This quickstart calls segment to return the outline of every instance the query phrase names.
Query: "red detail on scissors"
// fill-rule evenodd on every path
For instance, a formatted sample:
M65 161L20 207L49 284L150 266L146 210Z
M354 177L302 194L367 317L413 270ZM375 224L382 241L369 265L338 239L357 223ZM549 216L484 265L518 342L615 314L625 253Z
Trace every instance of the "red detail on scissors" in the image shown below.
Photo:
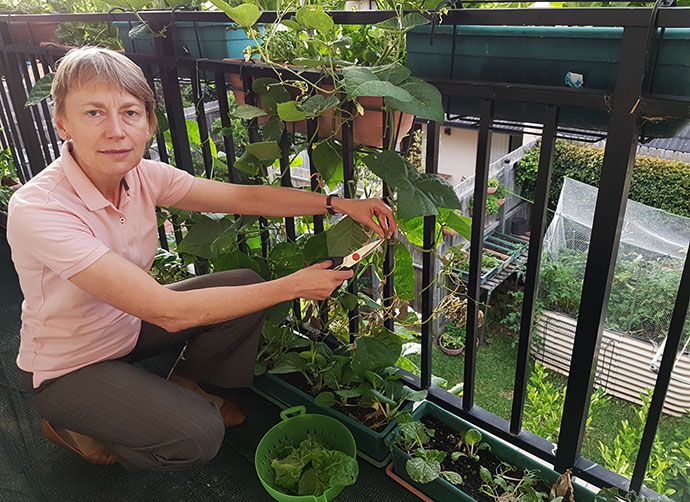
M357 253L353 253L352 257L354 260L358 260L360 259L360 255Z

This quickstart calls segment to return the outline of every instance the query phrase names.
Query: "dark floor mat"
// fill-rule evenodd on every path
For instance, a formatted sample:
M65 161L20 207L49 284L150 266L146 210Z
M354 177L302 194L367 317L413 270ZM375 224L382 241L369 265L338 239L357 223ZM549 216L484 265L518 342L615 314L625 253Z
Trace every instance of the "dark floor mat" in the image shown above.
M243 501L273 501L263 488L254 469L254 452L262 436L280 420L278 408L249 390L224 391L226 395L233 398L247 414L247 419L242 425L227 430L221 452L204 467L181 472L163 473L155 472L129 473L119 465L105 466L91 465L72 452L47 440L41 433L39 416L30 403L28 395L20 391L18 385L18 371L15 363L19 337L21 294L9 257L9 251L4 235L0 235L0 496L1 502L121 502L178 501L182 502ZM360 474L356 484L344 489L335 501L382 501L411 502L418 499L387 477L384 471L359 460ZM164 372L170 359L164 357L144 363L147 368L157 373Z

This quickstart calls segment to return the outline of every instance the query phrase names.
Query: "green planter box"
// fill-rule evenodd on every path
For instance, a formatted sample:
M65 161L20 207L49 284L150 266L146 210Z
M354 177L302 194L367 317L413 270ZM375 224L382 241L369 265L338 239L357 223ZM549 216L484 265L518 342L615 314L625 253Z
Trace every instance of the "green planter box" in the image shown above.
M436 26L434 30L433 45L429 45L431 26L421 26L407 34L408 65L413 75L423 78L452 79L557 86L565 87L566 73L576 73L583 76L584 88L612 91L614 87L623 29L594 27L546 27ZM665 30L651 88L652 93L690 97L690 28L670 28ZM588 129L606 130L608 124L608 114L602 110L568 107L562 107L559 125ZM528 103L496 101L495 114L496 119L541 123L543 119L543 105ZM452 97L447 104L451 114L479 116L479 99ZM669 120L650 124L645 127L644 133L651 136L670 136L684 124L683 120Z
M436 501L451 501L473 502L476 500L461 490L461 486L457 487L440 477L430 483L422 484L413 481L407 473L405 465L410 456L405 452L396 446L393 450L393 469L396 475L400 477ZM536 470L538 477L544 480L551 486L560 474L527 456L509 444L482 430L483 441L490 444L492 453L515 466L524 469ZM429 401L424 401L412 414L412 418L418 420L422 417L431 415L457 431L473 428L481 430ZM589 490L577 484L573 484L575 489L575 502L593 502L595 494ZM392 435L400 431L396 429Z
M216 59L220 60L224 58L242 58L245 47L253 44L242 29L227 29L231 25L224 23L194 22L176 22L173 26L169 27L166 34L172 37L175 55L190 57L197 59L202 58ZM114 22L126 52L149 54L155 54L155 43L152 33L133 38L129 38L129 31L134 24L127 21Z
M354 419L332 408L326 408L316 405L312 396L291 385L275 375L265 374L254 378L254 387L261 392L282 403L286 406L304 405L308 413L318 413L330 416L342 422L354 436L358 451L364 459L380 467L389 461L390 451L384 440L398 424L395 420L388 424L385 429L376 432Z

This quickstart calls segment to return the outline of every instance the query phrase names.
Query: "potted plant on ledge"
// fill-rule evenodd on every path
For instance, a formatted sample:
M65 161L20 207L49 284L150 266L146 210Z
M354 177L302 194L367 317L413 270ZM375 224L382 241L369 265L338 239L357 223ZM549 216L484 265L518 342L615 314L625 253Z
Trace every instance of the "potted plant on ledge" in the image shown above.
M466 336L464 324L458 324L458 322L453 320L447 323L444 332L438 337L438 343L441 350L448 355L454 356L462 354L464 351Z

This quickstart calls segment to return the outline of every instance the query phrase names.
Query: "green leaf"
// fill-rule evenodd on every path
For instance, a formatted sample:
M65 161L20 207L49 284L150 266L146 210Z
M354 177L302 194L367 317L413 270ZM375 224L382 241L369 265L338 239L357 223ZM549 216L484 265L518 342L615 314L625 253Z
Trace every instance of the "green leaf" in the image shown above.
M394 286L396 294L401 300L412 300L414 297L414 272L411 254L406 246L401 243L394 244Z
M358 299L356 295L346 292L340 297L340 302L342 306L346 311L350 311L354 310L358 303Z
M324 448L313 452L311 458L312 465L325 485L330 486L347 486L352 484L356 481L359 471L357 461L352 457L339 450L330 450Z
M441 469L440 463L436 461L430 461L424 458L415 457L410 459L406 463L406 470L411 479L420 483L428 483L436 479L440 475Z
M387 81L381 81L370 68L362 67L349 67L343 69L343 80L346 93L348 97L369 96L393 97L400 101L410 101L414 98L408 92Z
M250 269L255 271L263 278L267 280L270 279L270 272L264 263L258 261L245 253L236 250L232 252L212 260L212 263L215 271L233 270L240 269Z
M29 93L27 100L24 106L26 108L37 104L51 95L51 87L53 78L55 74L51 72L46 74L37 81L36 82Z
M306 361L294 352L288 352L280 355L276 360L272 369L269 370L269 373L276 374L281 374L297 372L301 372L305 370L307 365Z
M229 4L222 0L211 0L212 3L218 8L223 11L234 21L239 25L243 27L249 27L255 24L261 15L259 9L255 4L245 3L237 6L231 9Z
M492 479L491 473L490 472L486 467L482 466L480 466L480 477L484 483L491 483Z
M334 23L331 17L324 11L323 7L316 5L305 5L296 10L296 21L306 28L315 29L322 34L328 34L334 27Z
M471 225L472 219L468 217L460 215L454 210L443 208L439 208L439 220L441 220L445 226L458 232L463 237L469 241L471 238Z
M331 140L327 140L318 144L312 153L312 159L314 166L330 189L335 187L339 182L343 181L343 170L342 149L338 144Z
M264 163L260 161L257 157L250 153L249 150L245 150L242 156L235 161L234 167L239 170L250 175L256 176L264 166Z
M339 221L333 226L325 232L327 236L328 255L333 256L343 256L362 246L369 238L368 234L363 230L361 225L353 220L351 217L347 216Z
M137 23L130 29L127 36L131 39L147 36L154 34L153 30L150 27L147 23Z
M281 24L293 30L299 31L302 30L302 25L301 25L292 18L288 19L282 19Z
M306 113L302 110L297 107L297 103L294 101L290 101L283 103L278 103L277 106L278 115L282 121L289 122L293 122L303 120L306 118Z
M271 248L269 252L269 261L272 265L276 277L283 277L295 272L301 268L304 260L302 252L296 244L291 242L281 242Z
M382 30L386 31L403 32L408 31L414 27L429 24L430 20L418 13L407 14L400 20L396 17L392 17L375 24L374 26Z
M468 429L465 433L464 440L468 445L472 446L478 443L482 440L482 436L481 432L475 429Z
M375 174L384 180L388 185L397 189L397 217L405 219L409 219L420 216L436 215L438 212L437 207L442 207L454 209L461 209L461 204L452 186L438 175L426 173L419 173L414 166L395 152L386 150L367 155L363 160L366 166Z
M258 159L265 161L272 161L281 157L281 150L276 141L265 141L263 142L250 143L246 145L245 149Z
M211 245L218 237L230 228L231 222L225 219L216 220L206 217L200 217L189 229L187 233L177 247L177 252L190 254L208 259L216 258L212 252Z
M444 110L442 102L441 94L435 86L415 77L410 77L407 81L399 85L400 89L405 91L410 97L410 99L400 99L395 96L389 96L385 97L384 101L386 105L397 110L417 116L438 122L443 123L444 119Z
M328 407L333 406L336 402L336 400L333 393L329 391L319 393L315 398L314 401L316 405L324 407Z
M169 130L169 123L165 112L161 107L156 106L154 110L157 119L158 129L161 133Z
M236 117L241 119L250 120L254 118L268 115L265 111L258 107L244 104L246 105L239 105L236 109L232 115Z
M293 301L286 301L277 304L270 307L266 310L266 319L270 321L278 322L282 322L287 318L290 311L293 305Z
M409 69L401 64L395 63L396 64L377 67L372 67L371 69L378 78L383 81L387 81L395 85L398 85L407 80L411 73Z
M327 232L320 232L310 237L306 242L304 246L304 258L306 263L312 263L321 258L328 256Z
M352 352L352 361L351 366L354 372L359 375L364 375L366 371L373 371L393 365L398 359L402 350L402 341L400 337L382 327L378 327L372 330L372 335L359 337L356 342L356 345Z
M262 128L263 138L266 141L272 141L279 142L285 129L285 123L276 116L271 116L265 123Z
M325 96L317 94L310 97L301 105L301 109L305 112L307 118L312 118L321 114L325 111L333 108L339 105L340 101L335 95Z
M455 485L459 485L463 484L463 480L461 476L457 473L453 471L442 471L440 474L448 481L453 484Z

